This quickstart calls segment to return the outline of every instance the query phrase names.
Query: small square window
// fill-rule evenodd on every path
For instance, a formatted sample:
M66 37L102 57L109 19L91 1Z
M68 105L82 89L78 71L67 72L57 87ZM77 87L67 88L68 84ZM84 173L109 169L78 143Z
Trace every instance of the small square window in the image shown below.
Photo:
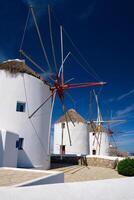
M16 148L18 148L18 150L23 150L23 146L24 138L19 138L18 142L17 140L16 143Z
M62 129L66 128L65 127L65 123L62 123L61 126Z
M16 109L17 112L25 112L26 103L22 102L17 102Z
M94 155L96 155L96 150L93 150L92 153Z

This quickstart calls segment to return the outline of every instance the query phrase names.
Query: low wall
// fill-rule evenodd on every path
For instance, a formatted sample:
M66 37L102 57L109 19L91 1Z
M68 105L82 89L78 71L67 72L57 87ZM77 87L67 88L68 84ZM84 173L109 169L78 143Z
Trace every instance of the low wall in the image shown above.
M104 156L105 157L97 156L86 156L87 161L87 165L90 166L103 167L115 169L117 165L120 160L125 159L120 157L116 157Z
M54 199L61 200L92 200L133 200L134 198L134 188L133 190L134 182L134 178L122 178L118 179L112 179L106 180L94 181L71 183L60 184L44 185L40 186L24 187L20 187L14 188L12 187L0 188L0 199L5 200L27 200L25 199L32 200L56 200Z
M63 155L61 160L61 156L59 155L52 155L51 158L51 166L53 169L53 164L57 163L57 164L61 165L61 168L63 164L78 165L84 165L100 167L104 167L108 168L115 169L117 165L120 160L125 159L122 157L104 156L92 155L83 156L73 155Z

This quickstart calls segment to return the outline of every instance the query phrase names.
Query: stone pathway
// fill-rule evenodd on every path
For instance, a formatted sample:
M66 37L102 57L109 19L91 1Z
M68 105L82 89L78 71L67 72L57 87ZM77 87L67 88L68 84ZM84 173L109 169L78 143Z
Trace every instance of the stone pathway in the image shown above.
M107 168L98 167L88 166L89 167L74 165L75 166L70 166L58 168L53 169L53 170L65 172L64 173L65 182L77 182L81 181L98 180L108 179L119 178L123 178L123 176L119 175L117 171L113 169Z

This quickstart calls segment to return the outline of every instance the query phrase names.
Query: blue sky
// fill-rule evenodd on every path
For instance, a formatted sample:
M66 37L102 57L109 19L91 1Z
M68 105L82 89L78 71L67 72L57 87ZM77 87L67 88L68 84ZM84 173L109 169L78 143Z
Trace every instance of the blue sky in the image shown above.
M86 59L90 66L83 60L64 34L65 54L70 51L72 52L86 70L84 70L71 56L64 66L65 70L65 81L71 78L75 78L72 82L100 81L106 81L107 85L102 88L96 88L96 92L99 93L99 100L104 120L111 118L111 110L113 118L118 119L123 119L128 120L124 123L116 124L112 125L115 132L115 137L118 147L123 150L134 152L134 98L134 47L134 28L133 24L134 20L134 1L118 0L82 0L73 1L71 0L28 0L6 0L4 1L0 1L0 24L1 28L0 35L0 60L15 58L19 58L19 50L23 31L28 11L28 5L31 4L34 6L41 31L51 65L53 65L52 54L51 55L48 25L47 6L48 2L52 6L54 14L58 20L64 27L67 32L75 43L79 50ZM65 100L67 108L75 108L83 116L88 120L89 112L90 93L91 88L85 89L70 90L71 99L67 94ZM47 69L48 69L42 53L31 17L30 18L23 47L23 48L28 54L35 58L36 61ZM52 21L54 41L58 66L60 66L61 61L60 56L60 43L59 28L57 22L52 15ZM53 124L62 113L59 100L56 98L53 117ZM96 71L97 75L93 73L90 68L92 68ZM95 119L95 105L93 105L94 115Z

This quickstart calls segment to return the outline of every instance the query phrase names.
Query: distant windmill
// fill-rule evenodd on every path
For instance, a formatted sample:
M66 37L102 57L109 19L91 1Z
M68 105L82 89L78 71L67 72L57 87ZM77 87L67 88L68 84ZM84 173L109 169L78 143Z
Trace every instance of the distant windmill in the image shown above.
M103 155L108 155L108 151L110 143L109 142L111 137L116 147L116 143L113 135L113 131L110 127L111 122L112 123L115 123L125 121L123 120L110 120L104 121L102 118L102 117L99 105L98 98L98 97L94 90L93 91L93 92L95 99L97 107L97 119L96 121L92 120L90 120L90 141L90 154ZM104 128L103 124L108 124L108 129ZM91 108L90 109L91 111Z

